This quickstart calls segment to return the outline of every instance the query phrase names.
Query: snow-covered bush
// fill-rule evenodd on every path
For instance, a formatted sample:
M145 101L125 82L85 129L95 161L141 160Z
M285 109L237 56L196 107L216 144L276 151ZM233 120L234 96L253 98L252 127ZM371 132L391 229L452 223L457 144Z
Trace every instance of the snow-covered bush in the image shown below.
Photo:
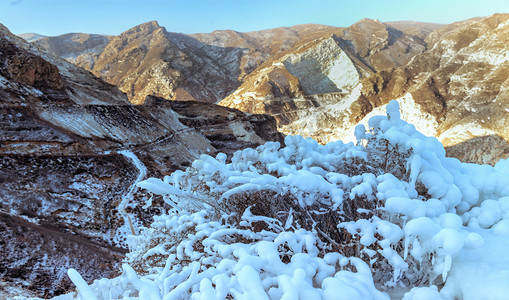
M454 283L447 285L447 279L456 258L483 244L482 229L497 234L509 234L509 176L503 162L495 167L464 164L453 158L446 158L444 148L435 138L422 135L413 126L400 119L398 103L392 100L387 107L387 116L377 116L370 119L368 132L361 125L356 128L357 145L334 142L322 145L313 140L295 136L286 136L284 148L278 142L270 142L255 149L247 149L235 153L229 163L223 153L213 157L204 155L185 171L178 171L163 179L149 178L138 185L162 197L174 208L166 214L156 217L153 224L139 236L130 238L131 251L127 256L123 275L115 279L96 281L89 290L100 298L137 297L145 299L283 299L389 299L387 292L418 287L406 294L405 299L419 298L423 295L440 295L436 286L446 286L444 295L453 297L462 293Z

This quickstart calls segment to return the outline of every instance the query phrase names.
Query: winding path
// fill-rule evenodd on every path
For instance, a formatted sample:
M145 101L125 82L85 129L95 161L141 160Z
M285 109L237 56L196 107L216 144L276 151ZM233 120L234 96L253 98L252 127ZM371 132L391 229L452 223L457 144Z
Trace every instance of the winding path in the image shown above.
M147 170L145 166L132 151L128 150L122 150L117 153L121 154L134 164L139 171L138 176L125 195L123 196L121 201L117 208L119 213L124 219L125 225L129 224L133 235L135 234L129 214L125 210L126 207L130 200L132 200L134 192L136 191L138 182L144 179L147 173Z

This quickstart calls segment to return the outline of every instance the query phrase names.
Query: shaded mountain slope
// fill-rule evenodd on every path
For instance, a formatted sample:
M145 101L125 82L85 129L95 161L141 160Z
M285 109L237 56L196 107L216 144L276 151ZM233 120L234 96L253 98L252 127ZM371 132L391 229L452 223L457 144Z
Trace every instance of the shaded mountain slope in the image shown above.
M94 34L76 33L70 33L52 37L41 37L34 41L33 44L44 49L49 53L65 59L74 64L89 70L93 69L96 59L113 37L110 36Z
M425 40L430 33L437 30L441 27L445 26L445 24L430 23L426 22L406 21L394 21L392 22L385 22L385 24L395 28L400 31L408 35L417 37L423 40Z

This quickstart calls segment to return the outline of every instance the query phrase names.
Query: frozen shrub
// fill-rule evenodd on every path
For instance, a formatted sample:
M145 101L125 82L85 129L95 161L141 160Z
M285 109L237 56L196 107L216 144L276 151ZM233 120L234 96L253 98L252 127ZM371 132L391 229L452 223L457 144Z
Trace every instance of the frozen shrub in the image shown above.
M339 141L321 145L315 141L297 136L286 136L284 148L278 142L270 142L256 148L236 152L229 163L223 153L214 157L203 155L184 171L178 171L163 179L149 178L138 185L160 196L174 208L166 214L156 217L153 224L137 237L132 237L123 275L114 281L100 281L92 285L91 290L98 295L106 289L112 295L136 296L155 299L165 298L222 299L234 298L279 299L283 297L311 299L341 297L348 299L388 299L388 295L380 291L434 285L441 286L446 282L454 260L465 248L472 249L482 244L483 239L479 234L467 231L465 226L508 233L509 205L509 180L493 167L464 164L445 156L444 148L435 138L427 137L416 131L415 127L400 119L397 101L391 101L387 107L387 115L372 117L367 131L361 125L356 128L357 145L345 144ZM407 298L439 294L436 288L412 289Z

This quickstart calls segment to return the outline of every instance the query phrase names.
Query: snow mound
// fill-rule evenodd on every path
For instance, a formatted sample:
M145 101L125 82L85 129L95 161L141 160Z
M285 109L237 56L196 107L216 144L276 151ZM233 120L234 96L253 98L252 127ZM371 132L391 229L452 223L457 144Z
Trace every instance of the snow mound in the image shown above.
M471 291L498 299L509 292L509 286L502 284L477 284L482 275L491 275L497 266L489 266L474 272L464 272L465 266L475 268L468 258L497 255L509 249L509 162L502 161L495 167L462 163L455 159L445 157L445 150L436 138L425 136L400 118L399 105L394 99L387 106L387 115L369 119L369 129L359 126L355 129L356 144L337 141L322 145L313 140L295 136L286 136L284 148L276 142L236 152L228 163L225 153L213 157L204 155L184 171L178 171L162 180L153 178L140 182L139 186L160 196L173 208L166 214L155 217L154 223L139 236L129 238L131 251L127 256L122 275L116 278L97 280L89 286L78 280L79 297L85 298L91 294L98 299L343 299L390 299L388 295L407 291L403 299L467 299ZM71 272L74 278L79 278L77 273ZM494 242L497 250L490 248Z

